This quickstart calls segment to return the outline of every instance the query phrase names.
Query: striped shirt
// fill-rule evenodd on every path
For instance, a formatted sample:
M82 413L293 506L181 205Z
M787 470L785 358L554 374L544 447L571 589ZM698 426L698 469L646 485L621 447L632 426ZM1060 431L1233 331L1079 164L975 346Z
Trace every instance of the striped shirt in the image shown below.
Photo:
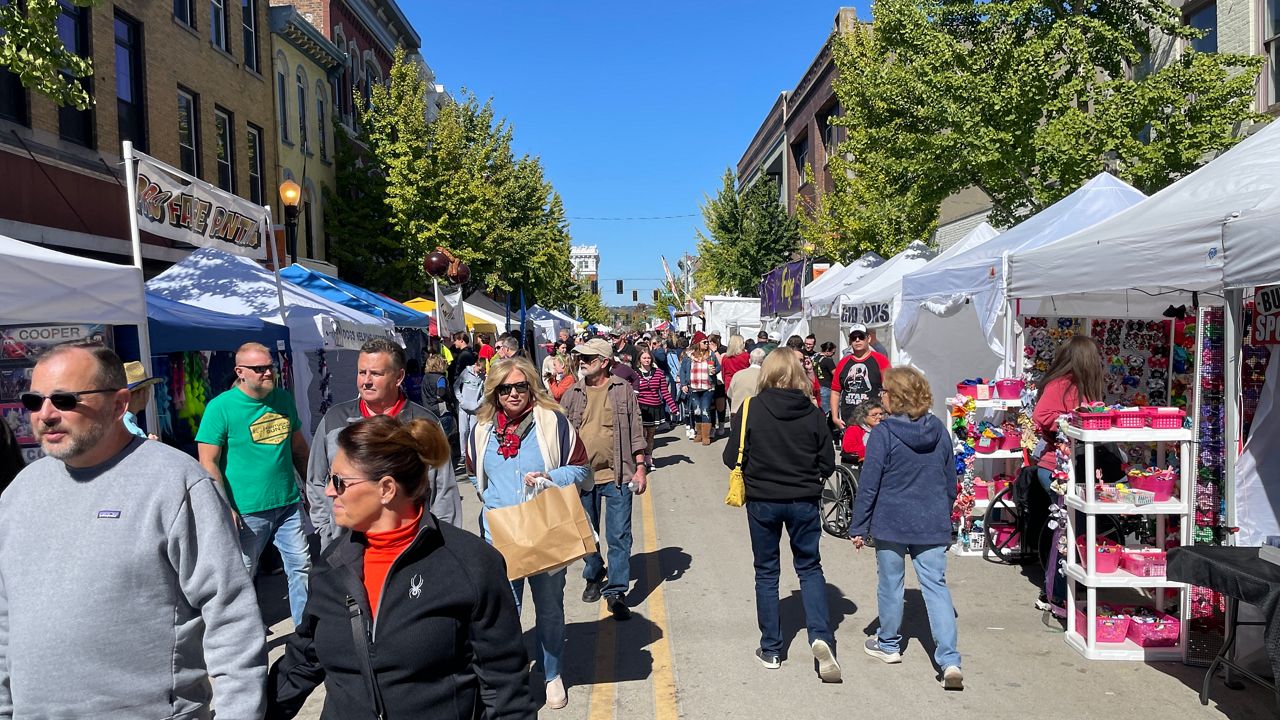
M646 375L641 371L636 371L639 379L637 400L640 405L651 407L665 405L673 412L677 409L671 395L664 373L655 367L650 374Z

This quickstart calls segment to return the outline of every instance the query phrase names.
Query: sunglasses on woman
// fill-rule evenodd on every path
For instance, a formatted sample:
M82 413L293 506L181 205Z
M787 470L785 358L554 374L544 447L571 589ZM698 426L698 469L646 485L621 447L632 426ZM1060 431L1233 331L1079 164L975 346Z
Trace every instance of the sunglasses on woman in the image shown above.
M516 382L518 383L502 384L497 385L497 392L498 396L504 396L512 394L513 392L522 395L530 393L530 386L528 382Z
M328 482L333 484L337 495L342 495L349 486L373 481L372 479L350 478L346 478L333 473L328 476Z
M118 392L121 388L111 388L107 389L55 392L48 395L32 392L24 392L19 397L24 408L32 413L40 411L46 399L50 401L55 409L66 412L72 410L82 402L81 396L86 395Z

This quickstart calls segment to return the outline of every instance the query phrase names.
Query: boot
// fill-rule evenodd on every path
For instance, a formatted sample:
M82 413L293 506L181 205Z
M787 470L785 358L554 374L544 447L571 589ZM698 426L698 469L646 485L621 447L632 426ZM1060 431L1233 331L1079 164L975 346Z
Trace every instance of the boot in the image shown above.
M712 425L709 423L699 423L699 432L702 445L710 445L712 442Z

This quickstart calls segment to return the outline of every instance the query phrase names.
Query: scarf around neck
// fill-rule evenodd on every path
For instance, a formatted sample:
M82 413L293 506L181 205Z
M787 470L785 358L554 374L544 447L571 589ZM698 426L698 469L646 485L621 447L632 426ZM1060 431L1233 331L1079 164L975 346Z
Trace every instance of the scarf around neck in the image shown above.
M533 421L532 411L533 407L532 403L522 413L513 418L508 417L505 411L501 411L496 415L495 430L499 440L498 451L503 458L508 459L516 456L520 449L522 436L526 434Z

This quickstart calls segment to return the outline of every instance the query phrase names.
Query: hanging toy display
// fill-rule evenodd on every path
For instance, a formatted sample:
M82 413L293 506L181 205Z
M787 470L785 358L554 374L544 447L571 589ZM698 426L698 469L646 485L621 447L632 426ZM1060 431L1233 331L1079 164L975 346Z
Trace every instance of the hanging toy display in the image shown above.
M319 415L322 417L333 404L333 396L331 390L331 375L326 358L325 350L317 350L317 373L320 378L318 388L321 398L321 402L319 408Z

